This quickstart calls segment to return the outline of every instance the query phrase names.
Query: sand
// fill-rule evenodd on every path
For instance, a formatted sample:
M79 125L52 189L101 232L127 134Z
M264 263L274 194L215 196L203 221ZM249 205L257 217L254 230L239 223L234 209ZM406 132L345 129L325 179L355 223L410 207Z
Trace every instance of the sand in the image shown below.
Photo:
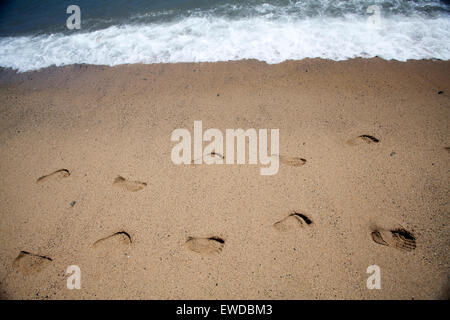
M405 63L375 59L358 59L339 62L310 59L273 65L255 61L109 66L75 65L19 74L4 69L0 71L0 296L4 299L445 299L449 297L449 215L448 192L449 170L450 61L409 61ZM179 127L193 131L194 120L202 120L204 129L280 129L280 169L272 176L260 176L260 165L174 165L171 160L171 132ZM81 289L68 290L66 269L73 264L81 269ZM376 264L381 269L381 289L367 289L368 266Z

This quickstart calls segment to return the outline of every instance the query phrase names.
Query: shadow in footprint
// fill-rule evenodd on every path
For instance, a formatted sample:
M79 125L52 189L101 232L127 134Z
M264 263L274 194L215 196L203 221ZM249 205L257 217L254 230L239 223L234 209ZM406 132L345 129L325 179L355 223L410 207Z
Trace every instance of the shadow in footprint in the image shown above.
M97 240L93 245L94 248L109 247L129 246L132 242L132 239L129 233L128 233L124 231L120 231L101 239Z
M50 174L39 177L36 181L36 183L41 183L48 180L59 179L57 180L70 176L70 174L69 170L65 169L61 169L50 173Z
M347 144L353 146L365 143L366 144L375 144L380 142L381 141L377 138L373 136L369 135L361 135L356 138L351 139L347 141Z
M147 183L138 181L134 181L128 180L122 177L123 176L119 176L114 180L113 185L127 191L132 192L140 191L141 190L147 186Z
M25 251L21 251L15 259L13 263L13 268L26 275L37 273L44 269L47 265L53 261L52 259L46 256L39 255L35 254Z
M189 237L186 242L185 245L188 250L201 254L212 254L219 253L223 249L225 241L222 238L218 237L201 238Z
M402 228L397 228L399 229L390 230L376 229L371 232L371 236L373 241L378 244L388 246L403 251L413 251L416 247L416 240L414 236L408 231Z
M312 220L305 215L300 213L294 212L293 212L286 217L279 221L273 224L273 226L277 231L282 232L288 231L293 229L295 228L308 226L312 224Z

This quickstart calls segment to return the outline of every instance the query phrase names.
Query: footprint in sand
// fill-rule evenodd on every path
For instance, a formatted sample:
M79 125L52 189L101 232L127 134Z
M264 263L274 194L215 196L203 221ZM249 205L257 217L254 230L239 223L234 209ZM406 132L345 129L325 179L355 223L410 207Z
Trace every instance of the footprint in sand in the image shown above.
M37 179L36 183L41 183L45 181L50 180L56 179L58 180L70 176L70 174L69 170L65 169L62 169L55 171L47 175L41 176L41 177Z
M299 157L293 157L279 156L279 159L280 163L293 167L299 167L305 165L307 161L306 159Z
M212 254L219 253L223 249L225 241L222 238L218 237L201 238L189 237L185 244L186 248L191 251L202 254Z
M124 247L128 246L132 243L132 239L129 233L128 233L124 231L121 231L114 233L111 235L100 239L96 241L93 245L94 248L111 248Z
M139 191L146 187L148 183L137 181L131 181L126 179L121 176L119 176L114 180L113 185L115 186L123 189L127 191L134 192Z
M52 259L46 256L39 255L35 254L25 251L21 251L15 259L13 263L13 268L26 275L37 273L44 269L46 266L52 262Z
M373 240L375 243L391 247L403 251L413 251L416 247L416 240L414 236L408 231L399 227L398 229L390 230L377 229L372 231L371 235Z
M277 231L281 232L285 232L291 230L295 228L308 226L312 224L312 220L305 215L300 213L294 212L293 212L286 217L279 221L273 224L273 226Z
M373 136L369 135L361 135L353 139L351 139L347 141L347 144L353 146L361 144L375 144L380 142L381 141L377 138Z

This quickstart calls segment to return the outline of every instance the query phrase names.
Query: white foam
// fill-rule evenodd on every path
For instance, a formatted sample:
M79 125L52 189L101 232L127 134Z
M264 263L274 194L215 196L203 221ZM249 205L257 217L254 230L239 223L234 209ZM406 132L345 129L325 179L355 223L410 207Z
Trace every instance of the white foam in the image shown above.
M376 57L405 61L409 59L450 59L450 20L446 15L427 19L417 16L391 16L381 20L380 29L371 28L364 17L353 15L335 18L321 17L294 19L289 16L274 18L270 15L250 18L229 19L210 16L191 16L175 22L160 24L113 26L106 29L86 33L80 32L69 35L58 34L36 36L0 38L0 66L13 68L22 72L55 65L59 66L80 63L115 66L120 64L137 63L207 62L247 59L256 59L272 63L279 63L288 59L319 58L342 60L358 57Z

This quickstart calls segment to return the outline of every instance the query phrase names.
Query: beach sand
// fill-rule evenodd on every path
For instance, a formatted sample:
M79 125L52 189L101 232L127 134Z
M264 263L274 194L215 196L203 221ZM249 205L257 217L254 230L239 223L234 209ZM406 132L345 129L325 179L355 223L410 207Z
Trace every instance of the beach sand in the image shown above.
M358 59L340 62L308 59L272 65L252 60L234 62L107 66L74 65L18 74L6 69L0 70L0 297L6 299L443 299L449 298L449 214L448 193L449 171L450 61L386 61L379 59ZM171 160L171 132L179 127L193 131L194 120L202 120L204 129L279 129L281 165L277 175L260 176L260 165L174 165ZM66 269L73 264L81 269L81 290L68 290ZM367 289L368 266L377 264L381 271L381 289Z

